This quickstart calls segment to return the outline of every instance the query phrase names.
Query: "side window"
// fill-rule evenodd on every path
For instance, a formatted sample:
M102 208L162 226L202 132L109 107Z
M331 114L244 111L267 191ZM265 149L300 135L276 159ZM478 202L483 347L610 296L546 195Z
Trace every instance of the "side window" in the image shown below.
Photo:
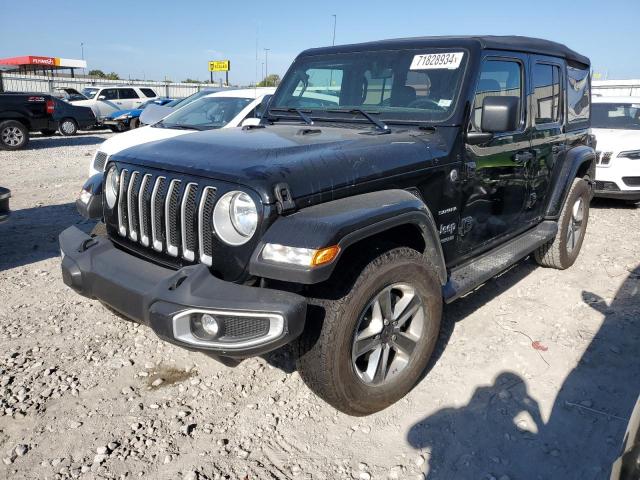
M120 88L119 91L120 99L135 99L139 98L138 94L136 93L134 89L130 88Z
M536 112L535 121L536 124L554 123L560 121L560 100L561 96L560 89L560 70L558 66L554 65L537 63L534 67L533 72L534 96Z
M588 126L590 118L590 84L589 69L576 68L568 66L567 71L567 121L569 127L578 128Z
M471 131L480 131L482 105L485 97L493 96L511 96L518 97L519 101L518 111L520 117L522 110L522 66L518 61L502 60L485 60L482 66L475 96L472 116L471 127Z
M153 89L147 88L140 88L141 91L145 96L150 98L155 97L157 96Z
M118 90L116 89L104 89L100 92L99 96L104 96L106 101L107 100L114 100L118 99Z

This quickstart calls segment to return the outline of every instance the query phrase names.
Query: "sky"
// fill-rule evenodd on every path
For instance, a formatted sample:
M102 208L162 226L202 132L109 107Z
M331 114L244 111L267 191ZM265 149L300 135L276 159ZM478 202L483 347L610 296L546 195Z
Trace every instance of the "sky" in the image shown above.
M637 38L640 21L640 0L536 0L532 2L493 0L420 0L262 1L248 0L219 2L195 0L183 1L110 0L106 2L59 0L0 0L0 58L21 55L38 55L81 59L81 42L89 68L118 73L122 77L180 81L188 78L208 80L207 61L212 60L231 59L230 81L234 84L248 84L261 78L266 47L268 72L282 76L297 54L307 48L332 45L334 18L336 14L336 44L353 43L403 37L436 35L513 34L540 37L560 42L591 58L593 69L612 79L640 78L640 51Z

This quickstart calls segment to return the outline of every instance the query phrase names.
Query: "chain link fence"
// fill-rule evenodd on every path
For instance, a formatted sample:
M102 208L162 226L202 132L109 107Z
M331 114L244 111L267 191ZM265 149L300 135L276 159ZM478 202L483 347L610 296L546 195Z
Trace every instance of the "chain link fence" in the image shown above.
M164 81L136 80L109 80L104 78L83 76L79 77L51 76L10 72L0 72L0 91L11 92L27 92L52 93L59 88L73 88L79 91L86 87L95 86L124 85L153 88L159 96L171 98L182 98L197 92L206 87L221 86L217 83L188 83Z

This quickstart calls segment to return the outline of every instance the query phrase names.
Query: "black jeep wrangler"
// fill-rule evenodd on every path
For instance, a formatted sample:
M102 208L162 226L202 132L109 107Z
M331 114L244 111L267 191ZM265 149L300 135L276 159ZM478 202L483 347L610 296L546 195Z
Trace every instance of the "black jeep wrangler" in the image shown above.
M63 281L82 295L98 299L125 316L150 326L161 338L189 349L205 352L228 363L294 344L301 376L317 394L341 411L360 416L381 410L404 396L420 379L433 352L440 326L443 305L468 293L531 253L542 266L564 269L574 264L585 235L594 176L594 151L588 131L590 120L589 59L557 43L522 37L441 37L403 39L307 50L297 57L271 100L261 121L237 129L202 131L134 147L110 157L105 174L89 179L77 204L87 216L103 218L103 233L90 236L71 226L60 235Z

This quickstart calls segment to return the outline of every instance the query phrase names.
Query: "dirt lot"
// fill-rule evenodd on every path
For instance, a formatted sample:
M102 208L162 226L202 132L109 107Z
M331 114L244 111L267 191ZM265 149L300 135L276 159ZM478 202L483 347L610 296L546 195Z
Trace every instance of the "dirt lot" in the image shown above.
M149 329L117 318L95 301L86 300L65 287L60 279L57 234L72 223L90 229L76 213L73 202L87 174L88 161L98 144L110 135L88 133L74 138L34 138L30 149L16 153L0 152L0 184L13 190L11 221L0 226L0 478L40 478L337 479L604 479L616 454L631 410L640 390L640 209L610 202L593 204L584 248L575 266L564 272L542 269L527 260L486 286L445 309L445 321L438 356L424 380L405 399L385 411L366 418L354 418L338 413L314 396L301 381L287 352L247 360L232 370L200 354L191 353L159 341Z

